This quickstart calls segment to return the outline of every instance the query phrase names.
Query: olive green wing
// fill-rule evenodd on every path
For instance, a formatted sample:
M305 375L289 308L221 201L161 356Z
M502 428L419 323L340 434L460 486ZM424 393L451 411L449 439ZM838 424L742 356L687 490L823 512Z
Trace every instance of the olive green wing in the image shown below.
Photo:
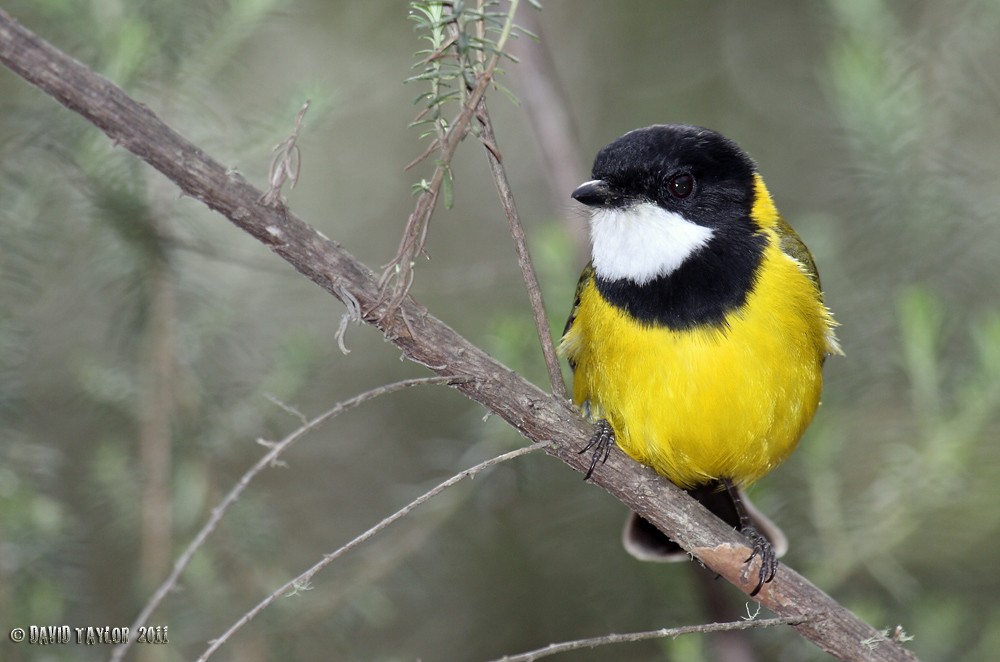
M561 337L565 337L570 330L576 318L583 290L588 282L594 277L594 272L592 263L588 263L581 273L575 292L574 302L572 307ZM571 357L567 356L570 367L575 370L575 363Z
M782 252L798 261L814 281L822 297L822 289L819 274L810 251L794 230L780 215L777 220L776 228L780 241L780 248Z
M782 252L796 260L813 280L816 286L818 296L826 323L826 355L844 355L836 336L835 327L839 325L834 321L831 313L824 305L821 283L817 268L811 253L805 244L787 222L779 216L777 220L776 229L780 239L780 248Z

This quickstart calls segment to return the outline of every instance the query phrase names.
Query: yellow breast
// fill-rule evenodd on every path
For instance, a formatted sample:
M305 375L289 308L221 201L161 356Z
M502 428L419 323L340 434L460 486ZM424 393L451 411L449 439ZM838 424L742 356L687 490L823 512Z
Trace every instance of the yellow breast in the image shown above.
M614 428L619 446L631 457L654 468L681 487L693 487L722 477L746 485L765 475L793 451L818 406L822 383L822 363L832 337L832 321L815 286L799 263L779 250L777 236L768 228L770 237L755 286L742 308L727 315L725 327L704 327L679 331L639 323L602 299L592 279L582 287L574 323L562 341L561 351L575 364L573 398L593 420L606 418Z

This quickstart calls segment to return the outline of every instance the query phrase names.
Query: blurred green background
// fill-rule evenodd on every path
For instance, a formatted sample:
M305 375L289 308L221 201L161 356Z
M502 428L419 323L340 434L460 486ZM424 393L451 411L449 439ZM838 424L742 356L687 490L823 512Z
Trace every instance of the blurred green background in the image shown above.
M587 0L522 7L522 22L541 36L541 51L522 38L503 81L523 102L489 97L498 139L529 234L554 328L561 330L583 258L578 240L585 219L555 180L583 182L597 149L631 128L661 122L701 123L733 138L755 157L779 206L814 252L847 357L829 360L823 407L797 453L752 491L760 506L785 527L793 543L786 561L878 628L902 624L923 660L986 660L1000 648L1000 492L1000 148L1000 1L831 0L827 2L600 2ZM267 395L314 415L363 389L427 372L407 362L372 329L349 327L344 356L335 338L343 307L248 237L192 200L75 115L4 69L0 74L0 652L3 660L106 659L110 648L14 646L6 634L15 625L127 626L222 496L264 451L257 439L277 440L299 425ZM421 44L404 2L68 0L13 0L4 7L27 27L119 84L212 155L264 187L272 146L288 136L301 103L314 99L300 140L303 172L288 200L295 212L376 269L391 258L412 205L411 184L430 175L431 163L402 171L425 147L410 123L421 86L404 84ZM554 460L532 454L451 490L317 576L310 589L280 600L234 637L215 659L484 660L573 638L741 617L747 599L694 567L636 563L618 547L624 507ZM129 659L190 660L260 599L340 545L459 469L524 443L515 433L452 390L430 386L395 394L344 415L306 438L254 481L149 623L170 626L169 646L132 648ZM433 313L541 385L546 378L504 220L480 145L467 139L455 162L455 205L437 211L412 292ZM817 660L825 656L790 630L770 629L739 638L690 637L568 654L558 659ZM549 100L533 87L541 79L565 95Z

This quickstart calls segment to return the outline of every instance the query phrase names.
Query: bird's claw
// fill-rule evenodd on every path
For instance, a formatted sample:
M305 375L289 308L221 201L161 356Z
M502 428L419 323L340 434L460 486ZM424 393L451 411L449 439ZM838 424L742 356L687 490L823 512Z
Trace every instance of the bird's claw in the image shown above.
M582 454L593 450L590 466L583 480L587 480L591 477L599 462L602 464L606 462L615 443L615 435L613 429L610 424L606 419L601 419L596 423L594 434L584 448L577 453Z
M741 532L750 540L752 552L744 563L750 564L753 559L759 557L760 563L758 574L758 583L750 594L751 598L757 595L765 583L771 582L775 576L778 565L777 556L771 542L751 525L746 527Z

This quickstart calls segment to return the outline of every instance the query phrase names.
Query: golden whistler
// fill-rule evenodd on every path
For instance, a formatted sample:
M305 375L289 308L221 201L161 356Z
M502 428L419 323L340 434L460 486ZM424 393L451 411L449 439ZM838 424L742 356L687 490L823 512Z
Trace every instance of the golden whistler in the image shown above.
M596 425L591 472L615 443L629 456L655 469L747 535L761 564L756 592L775 575L777 560L787 546L781 531L751 505L741 490L772 470L792 453L819 405L825 356L839 352L832 316L824 304L818 274L810 252L778 212L754 163L735 143L710 130L686 125L657 125L627 133L598 152L590 180L573 191L573 198L591 209L592 258L582 274L560 349L573 368L573 400ZM633 515L625 531L626 549L645 560L675 559L679 549L644 520Z

